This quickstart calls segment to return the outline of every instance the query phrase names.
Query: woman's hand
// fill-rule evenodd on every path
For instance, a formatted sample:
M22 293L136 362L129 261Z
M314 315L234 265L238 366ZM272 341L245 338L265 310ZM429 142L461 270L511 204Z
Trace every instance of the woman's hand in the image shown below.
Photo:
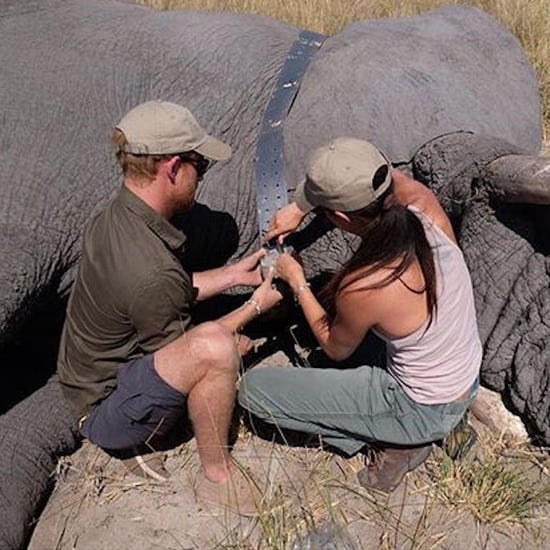
M306 214L297 206L295 202L292 202L277 211L271 220L269 229L265 236L265 240L268 241L276 237L279 237L279 242L282 242L286 236L297 228L303 220Z
M298 288L306 283L306 280L303 267L295 257L288 253L281 253L277 258L276 272L279 277L288 283L295 293Z

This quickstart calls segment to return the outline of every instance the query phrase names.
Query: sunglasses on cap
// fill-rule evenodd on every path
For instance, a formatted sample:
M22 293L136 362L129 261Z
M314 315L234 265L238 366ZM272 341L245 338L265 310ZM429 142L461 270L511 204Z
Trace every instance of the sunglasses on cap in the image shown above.
M210 161L200 154L191 150L190 152L183 153L178 156L182 162L191 164L195 169L199 180L203 178L210 165Z

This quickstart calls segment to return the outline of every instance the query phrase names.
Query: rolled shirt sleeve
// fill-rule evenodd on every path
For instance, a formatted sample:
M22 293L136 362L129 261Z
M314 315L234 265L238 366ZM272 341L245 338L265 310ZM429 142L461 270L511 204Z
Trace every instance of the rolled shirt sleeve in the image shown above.
M191 325L191 309L195 300L194 294L189 277L182 277L182 273L175 270L164 270L153 274L149 279L136 288L135 294L130 305L129 313L131 321L135 327L138 344L144 353L151 353L182 335Z

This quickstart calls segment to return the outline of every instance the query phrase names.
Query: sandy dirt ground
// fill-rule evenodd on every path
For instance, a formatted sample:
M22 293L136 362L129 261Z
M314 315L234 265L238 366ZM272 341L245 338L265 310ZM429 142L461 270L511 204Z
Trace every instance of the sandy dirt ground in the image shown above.
M125 549L140 550L243 549L317 550L432 549L459 550L542 550L550 547L550 526L546 520L550 504L534 510L533 517L520 523L504 520L493 523L482 523L469 508L468 498L452 503L441 488L441 470L450 459L437 446L424 466L407 476L398 489L390 495L367 491L357 483L356 474L364 465L363 455L346 460L316 447L287 446L255 436L241 427L234 449L234 456L261 488L267 500L257 519L246 519L223 511L202 507L195 501L194 484L199 467L194 439L166 452L166 466L173 476L167 484L145 481L127 473L120 462L88 443L61 463L57 476L57 485L34 531L28 550L98 550ZM520 468L538 483L549 484L548 464L512 455L510 470ZM495 437L472 418L479 435L478 442L463 461L474 460ZM279 351L267 361L288 366L288 357ZM491 492L484 499L507 498Z
M247 519L199 506L194 500L193 483L197 470L196 457L192 444L184 449L177 449L167 458L167 466L173 474L173 481L165 485L141 481L126 475L120 465L87 444L72 458L37 526L29 550L186 549L282 549L303 550L315 548L329 550L412 549L485 550L548 549L550 540L546 519L548 510L542 510L524 526L507 524L493 526L480 524L464 507L445 504L433 497L428 468L436 467L440 456L437 451L425 467L409 475L390 497L365 491L354 480L354 471L361 466L357 460L343 461L316 450L289 450L250 439L237 447L236 454L263 484L264 491L272 498L272 508L266 508L258 519ZM327 544L312 545L312 533Z

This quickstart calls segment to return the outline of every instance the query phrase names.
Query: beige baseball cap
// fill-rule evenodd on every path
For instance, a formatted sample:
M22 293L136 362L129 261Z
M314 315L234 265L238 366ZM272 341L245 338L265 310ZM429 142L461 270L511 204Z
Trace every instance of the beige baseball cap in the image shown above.
M351 212L368 206L385 192L391 184L391 164L384 154L369 142L355 138L341 137L321 146L312 153L308 161L306 179L298 185L295 191L294 199L301 211L308 212L319 206L332 210Z
M124 151L132 154L155 155L168 155L196 151L208 159L220 161L228 159L231 155L231 147L219 140L207 134L205 130L200 126L189 110L177 104L159 100L154 100L140 104L128 112L116 126L126 137L128 145L124 147Z

